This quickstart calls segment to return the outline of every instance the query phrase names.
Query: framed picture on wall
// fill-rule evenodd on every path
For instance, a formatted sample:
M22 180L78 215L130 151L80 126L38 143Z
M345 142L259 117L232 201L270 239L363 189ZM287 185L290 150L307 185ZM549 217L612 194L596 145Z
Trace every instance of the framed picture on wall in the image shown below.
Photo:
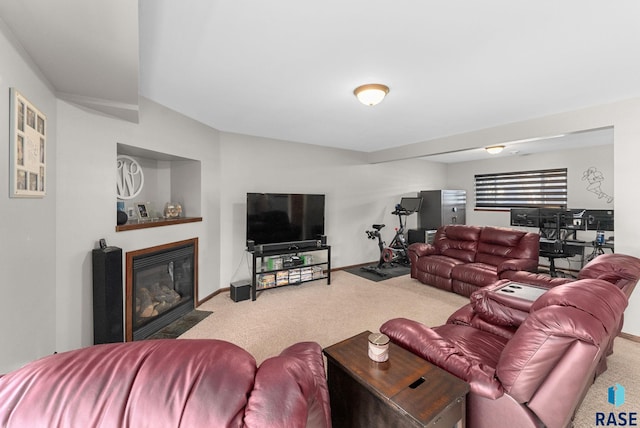
M43 197L46 193L46 163L47 129L46 116L32 104L15 88L10 88L10 197Z

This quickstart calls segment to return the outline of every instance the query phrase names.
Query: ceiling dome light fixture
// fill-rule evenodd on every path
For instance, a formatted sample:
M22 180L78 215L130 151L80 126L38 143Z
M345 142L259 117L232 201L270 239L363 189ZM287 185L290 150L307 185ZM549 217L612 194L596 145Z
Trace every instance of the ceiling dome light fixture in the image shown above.
M485 147L485 149L488 153L493 155L502 152L505 147L506 146L500 145L495 145L497 146L493 146Z
M381 102L384 98L389 92L389 88L385 85L381 84L366 84L358 87L353 91L355 95L361 103L370 106L374 106Z

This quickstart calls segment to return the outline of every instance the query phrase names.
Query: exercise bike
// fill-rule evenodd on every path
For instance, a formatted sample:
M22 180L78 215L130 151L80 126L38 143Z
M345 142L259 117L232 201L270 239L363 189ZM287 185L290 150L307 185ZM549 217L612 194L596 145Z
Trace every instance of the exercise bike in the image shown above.
M380 253L380 257L377 265L362 267L361 270L373 273L383 277L389 276L383 269L387 267L394 267L398 265L409 266L410 262L408 255L408 246L404 235L405 231L406 221L403 222L403 218L408 216L419 210L423 198L402 198L401 203L396 205L394 210L391 214L398 216L399 222L399 228L395 228L396 232L388 247L383 240L380 232L385 226L385 224L372 224L373 230L369 230L365 231L367 235L368 239L377 240Z

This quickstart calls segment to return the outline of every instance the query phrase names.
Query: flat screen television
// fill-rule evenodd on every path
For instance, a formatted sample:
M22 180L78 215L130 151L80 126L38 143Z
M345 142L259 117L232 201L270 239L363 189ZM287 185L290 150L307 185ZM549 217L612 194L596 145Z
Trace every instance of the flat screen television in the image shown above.
M320 235L324 235L324 217L325 195L319 194L252 193L247 193L247 205L246 239L254 241L255 245L270 244L311 240L318 240Z

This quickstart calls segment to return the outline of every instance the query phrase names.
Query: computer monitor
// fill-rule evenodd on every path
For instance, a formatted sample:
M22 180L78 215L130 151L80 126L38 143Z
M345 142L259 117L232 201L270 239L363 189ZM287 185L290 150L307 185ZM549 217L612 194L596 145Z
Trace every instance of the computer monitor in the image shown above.
M411 212L418 212L420 209L422 202L422 198L420 197L402 197L401 200L400 204L404 210Z
M614 231L614 210L586 210L585 214L586 222L586 229L589 230Z
M530 227L538 228L539 226L540 210L537 208L512 208L510 211L510 222L511 226Z

